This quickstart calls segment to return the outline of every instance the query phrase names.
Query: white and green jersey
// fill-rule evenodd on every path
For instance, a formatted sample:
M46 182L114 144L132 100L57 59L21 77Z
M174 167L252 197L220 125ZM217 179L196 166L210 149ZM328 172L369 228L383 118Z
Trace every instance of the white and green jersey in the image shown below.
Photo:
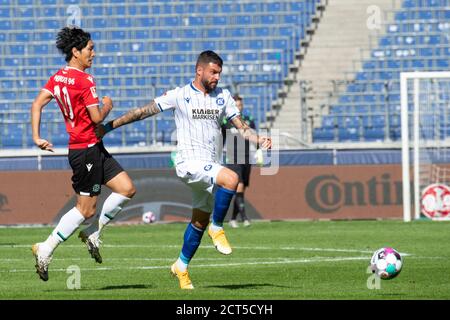
M188 160L195 160L210 161L220 163L222 159L222 142L221 125L223 117L230 120L239 115L239 111L229 91L218 87L207 95L195 88L193 82L183 87L178 87L155 99L155 101L161 111L172 109L174 113L177 132L177 163Z

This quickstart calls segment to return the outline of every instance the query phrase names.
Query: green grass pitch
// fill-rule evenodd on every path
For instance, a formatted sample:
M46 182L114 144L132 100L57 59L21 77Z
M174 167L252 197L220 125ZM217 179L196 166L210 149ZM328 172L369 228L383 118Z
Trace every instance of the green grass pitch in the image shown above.
M126 226L111 226L106 229L103 236L104 244L102 248L103 264L96 264L90 257L85 246L77 238L78 231L57 249L49 269L49 282L42 282L35 272L31 246L35 242L44 241L52 228L0 228L0 299L86 299L217 300L240 299L280 300L297 299L450 299L450 283L448 275L450 268L450 222L417 221L409 223L391 221L311 221L255 222L248 228L231 229L226 225L226 233L234 251L230 256L221 255L214 248L206 233L189 270L195 289L191 291L180 290L176 279L172 278L169 273L170 264L178 257L186 224L178 223ZM372 252L383 246L392 246L405 255L403 270L397 278L376 283L367 269ZM78 283L74 280L79 269L79 288L72 289Z

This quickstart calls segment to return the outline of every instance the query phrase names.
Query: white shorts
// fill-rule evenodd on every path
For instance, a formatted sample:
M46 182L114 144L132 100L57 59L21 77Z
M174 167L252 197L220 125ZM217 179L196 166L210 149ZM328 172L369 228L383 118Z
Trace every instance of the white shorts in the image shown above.
M193 198L192 201L192 207L206 212L212 212L214 204L214 197L213 190L216 183L216 179L219 172L223 167L222 165L213 162L193 160L177 162L176 171L178 177L192 189Z

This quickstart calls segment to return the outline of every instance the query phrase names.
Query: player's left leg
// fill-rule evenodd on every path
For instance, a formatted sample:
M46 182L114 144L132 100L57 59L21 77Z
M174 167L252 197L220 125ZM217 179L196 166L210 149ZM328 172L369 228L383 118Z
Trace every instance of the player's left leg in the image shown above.
M98 231L99 235L104 227L119 213L130 199L135 195L136 191L135 187L131 179L121 166L108 152L104 147L101 143L102 156L103 158L104 184L113 191L110 196L106 199L101 212L98 223Z
M106 183L106 186L110 188L113 191L110 196L106 199L101 212L98 223L99 233L101 233L102 229L109 223L114 219L114 218L132 198L136 192L134 185L131 179L128 174L124 171L123 171L117 175Z
M103 164L103 183L113 191L104 202L99 219L80 232L79 237L87 246L90 253L97 263L101 263L102 259L99 250L101 232L106 225L111 222L114 218L123 208L129 200L133 197L136 192L134 185L131 179L116 160L111 156L101 144L99 147Z
M102 259L99 248L102 241L100 240L101 232L106 225L111 222L114 217L120 212L126 204L135 194L135 190L132 182L128 175L124 170L115 177L107 182L106 185L108 187L113 191L104 202L99 219L91 224L86 228L80 232L78 237L80 238L82 242L86 244L89 252L94 260L98 263L102 263Z
M209 222L210 212L203 211L202 209L194 208L192 214L192 218L185 231L183 245L178 259L171 267L172 274L178 277L181 289L194 289L187 270L189 263L195 254L201 242L205 230Z

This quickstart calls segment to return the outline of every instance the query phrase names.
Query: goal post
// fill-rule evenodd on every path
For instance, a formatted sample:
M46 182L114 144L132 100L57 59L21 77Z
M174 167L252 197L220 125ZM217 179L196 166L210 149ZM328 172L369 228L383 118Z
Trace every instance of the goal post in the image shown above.
M400 77L402 158L403 206L403 219L407 222L413 219L418 219L422 216L435 220L450 220L450 71L442 71L440 72L401 72Z

